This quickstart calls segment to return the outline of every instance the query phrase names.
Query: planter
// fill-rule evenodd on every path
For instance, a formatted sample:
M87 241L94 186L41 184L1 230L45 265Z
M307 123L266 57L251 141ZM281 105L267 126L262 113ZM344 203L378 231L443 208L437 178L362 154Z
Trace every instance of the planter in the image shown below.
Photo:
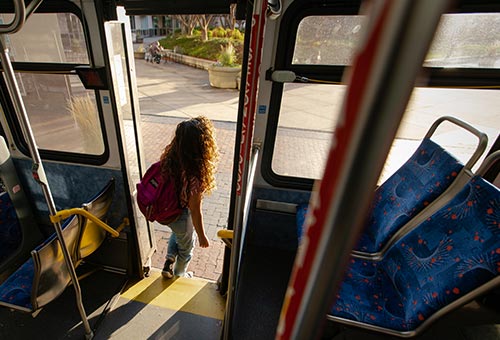
M222 88L237 89L237 78L241 71L241 67L232 67L216 66L212 65L208 67L209 78L210 86L218 88Z
M145 51L134 51L134 58L137 59L145 59Z

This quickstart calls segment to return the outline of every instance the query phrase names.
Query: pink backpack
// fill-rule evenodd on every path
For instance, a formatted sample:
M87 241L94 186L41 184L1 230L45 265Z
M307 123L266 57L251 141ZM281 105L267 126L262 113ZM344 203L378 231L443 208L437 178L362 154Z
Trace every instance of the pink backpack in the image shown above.
M164 179L161 173L161 169L160 162L156 162L149 167L140 182L136 185L137 191L137 201L139 208L148 221L156 221L160 222L171 221L181 214L183 210L180 206L175 190L174 181L170 178Z

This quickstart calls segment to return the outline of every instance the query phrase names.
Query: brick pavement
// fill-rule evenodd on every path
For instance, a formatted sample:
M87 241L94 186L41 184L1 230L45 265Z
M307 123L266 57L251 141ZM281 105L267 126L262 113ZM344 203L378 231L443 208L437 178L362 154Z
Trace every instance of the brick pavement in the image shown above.
M203 200L203 213L206 232L211 242L210 247L203 249L196 246L189 270L193 272L195 276L211 280L217 280L222 271L224 248L224 243L217 238L216 234L219 229L226 228L229 205L231 183L234 142L236 127L235 123L214 121L217 142L219 149L220 157L216 175L217 189ZM142 115L142 133L146 162L146 166L159 159L164 146L170 141L173 136L176 125L184 119L182 118ZM168 227L154 223L157 249L152 258L152 267L157 268L162 268L171 231Z

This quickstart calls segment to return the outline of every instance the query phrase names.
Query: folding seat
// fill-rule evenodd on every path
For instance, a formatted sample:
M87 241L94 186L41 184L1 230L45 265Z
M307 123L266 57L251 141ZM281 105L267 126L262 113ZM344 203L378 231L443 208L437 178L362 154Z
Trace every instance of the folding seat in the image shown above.
M0 306L4 306L18 310L35 314L44 306L52 301L62 293L72 280L64 259L62 247L58 238L54 233L31 252L31 257L4 281L0 286ZM62 233L74 266L77 267L81 262L83 258L89 255L98 248L104 239L106 231L102 229L94 222L85 217L78 215L71 215L62 225ZM111 204L114 190L114 179L102 190L87 203L83 205L84 209L100 219L104 218Z

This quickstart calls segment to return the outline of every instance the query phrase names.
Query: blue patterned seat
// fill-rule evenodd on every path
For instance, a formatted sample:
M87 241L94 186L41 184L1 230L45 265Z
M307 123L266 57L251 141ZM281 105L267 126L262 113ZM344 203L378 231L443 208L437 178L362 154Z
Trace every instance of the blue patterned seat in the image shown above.
M457 193L470 177L472 167L484 152L487 144L487 136L468 124L453 117L443 116L436 120L429 129L416 151L397 171L375 190L374 197L365 221L365 225L357 244L353 247L352 255L356 257L375 260L381 257L390 245L436 210ZM446 121L453 124L465 130L478 138L478 144L465 166L440 146L430 139L440 124ZM297 218L299 224L300 217L298 211ZM302 224L297 229L302 230ZM304 208L298 206L299 210Z
M0 264L4 261L16 251L21 244L22 236L21 228L15 209L8 193L4 192L0 194L0 238L1 242L0 251Z
M396 335L413 335L429 325L437 317L473 299L496 285L500 284L500 190L479 176L474 176L454 198L425 221L420 224L391 246L379 262L351 258L350 265L328 318L340 322Z
M365 227L357 244L353 250L368 253L378 253L388 241L396 232L437 198L449 187L464 166L445 150L426 137L411 157L395 173L376 189Z
M70 281L70 275L65 263L61 246L57 237L51 237L32 251L31 256L21 267L7 278L0 286L0 305L2 305L28 312L33 312L40 308L61 294ZM63 223L63 233L68 250L74 260L76 256L76 249L80 234L82 220L75 216Z

